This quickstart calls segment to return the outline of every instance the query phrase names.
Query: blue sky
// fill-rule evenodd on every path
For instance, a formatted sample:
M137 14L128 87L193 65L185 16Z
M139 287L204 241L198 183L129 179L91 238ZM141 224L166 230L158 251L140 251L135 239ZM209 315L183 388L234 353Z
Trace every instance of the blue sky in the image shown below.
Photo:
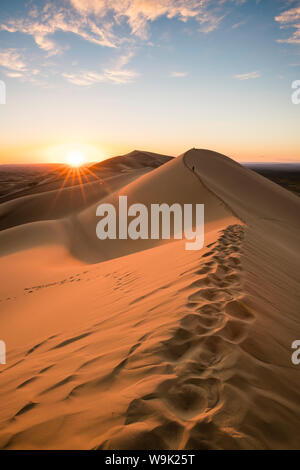
M238 160L299 161L300 145L299 139L300 107L291 103L291 83L300 78L300 1L264 0L111 0L80 0L40 1L1 0L0 25L0 79L6 83L7 103L0 108L1 138L0 161L63 161L68 148L81 149L90 161L140 148L175 155L192 147L209 148L226 154Z

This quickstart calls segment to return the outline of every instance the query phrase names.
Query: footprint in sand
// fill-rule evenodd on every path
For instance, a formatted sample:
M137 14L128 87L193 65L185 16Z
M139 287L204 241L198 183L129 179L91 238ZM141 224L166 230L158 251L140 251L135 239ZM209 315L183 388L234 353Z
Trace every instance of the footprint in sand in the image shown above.
M126 429L119 427L114 430L109 438L97 447L102 449L129 448L157 448L158 442L160 448L169 448L204 449L218 448L218 442L229 442L225 447L236 448L236 441L226 429L221 429L212 420L212 416L219 411L224 399L223 394L224 387L217 370L229 370L236 361L236 348L247 337L249 324L255 319L244 305L240 290L242 285L240 253L244 227L237 225L233 225L224 230L217 241L209 245L214 248L204 255L204 259L211 256L210 260L201 264L194 274L199 277L181 291L195 290L188 297L185 306L188 310L184 314L180 322L180 327L174 330L169 338L161 343L160 354L164 362L171 367L171 377L160 382L154 391L131 402L125 416ZM149 430L144 422L151 420L152 415L161 424ZM173 430L173 439L168 440L168 434L160 432L168 426ZM185 421L193 423L189 428L182 425ZM174 416L173 421L169 420L168 416Z

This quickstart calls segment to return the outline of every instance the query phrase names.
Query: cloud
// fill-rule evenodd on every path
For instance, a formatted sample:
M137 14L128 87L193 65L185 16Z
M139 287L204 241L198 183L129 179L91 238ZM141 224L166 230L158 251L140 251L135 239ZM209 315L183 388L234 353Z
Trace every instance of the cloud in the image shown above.
M57 32L73 33L89 42L106 47L116 47L135 36L146 41L149 37L149 25L157 19L164 16L168 19L176 18L184 23L191 19L199 24L199 30L207 34L217 28L224 16L224 4L241 4L246 0L65 0L65 2L31 2L29 13L22 18L14 18L0 24L0 30L25 33L32 36L37 46L46 52L49 56L58 54L62 52L62 47L53 39L53 35ZM121 27L125 25L130 27L130 34Z
M129 83L139 75L134 71L128 70L113 70L106 69L103 73L99 73L94 71L82 71L78 73L62 73L63 77L71 83L80 86L88 86L92 85L96 83L107 82L112 82L116 84L122 84Z
M277 42L281 43L296 44L300 44L300 2L297 2L297 6L286 10L279 15L275 17L275 21L280 22L280 29L289 28L294 28L293 34L288 37L284 39L278 39Z
M80 86L90 86L96 83L107 82L111 82L117 84L123 84L132 82L139 75L136 71L124 68L128 63L134 54L133 51L130 51L120 56L112 67L103 69L103 72L91 71L80 71L77 73L62 73L63 77L71 83Z
M236 29L246 24L247 20L243 20L243 21L238 22L232 25L232 29Z
M54 55L59 53L61 52L61 48L52 40L48 38L46 33L42 32L37 32L34 34L34 38L37 45L42 49L48 52L48 56Z
M17 72L15 72L5 71L5 75L8 77L13 78L21 78L23 77L23 73Z
M26 71L26 65L22 59L20 53L15 50L17 49L8 49L1 52L0 53L0 66L10 70L16 71L20 73L21 75L21 73Z
M148 24L163 16L169 19L176 18L184 22L193 19L199 23L202 32L209 32L215 29L223 18L223 14L220 14L220 7L227 3L233 2L237 4L243 3L246 0L144 0L115 0L111 1L103 0L70 0L75 9L83 15L93 14L101 18L111 11L116 22L126 21L130 27L132 34L138 36L143 39L147 39L149 36Z
M103 21L100 27L91 19L67 8L63 7L59 7L53 3L46 3L43 9L39 10L35 5L28 15L29 16L19 19L11 19L4 23L0 24L0 30L8 31L12 33L17 32L27 34L32 36L37 46L47 52L47 56L55 55L61 53L63 49L51 36L58 32L72 33L81 37L89 42L108 47L116 47L116 39L111 30L111 26L108 21Z
M243 80L254 79L261 77L261 73L259 71L256 71L252 72L241 74L234 75L234 79L235 78L239 80Z
M33 83L37 83L41 84L40 79L40 69L32 67L25 63L24 57L22 56L20 52L15 49L11 48L12 49L7 49L0 52L0 66L3 70L3 72L7 77L12 78L19 79L22 81L29 81Z
M117 84L127 83L132 82L134 78L138 77L138 73L132 70L126 70L110 69L112 70L106 69L104 72L105 79L108 81L111 81Z
M63 73L62 76L69 82L78 86L89 86L94 84L97 83L105 81L104 76L105 75L92 71L82 71L78 73Z
M149 44L150 26L157 18L176 19L182 22L193 21L193 27L204 33L209 33L217 28L232 5L242 4L246 0L66 0L62 1L32 0L26 4L25 11L22 17L11 17L0 22L0 30L12 33L21 33L32 37L37 47L45 53L46 57L54 57L64 52L72 43L70 37L73 34L90 43L103 47L122 50L128 47L133 48L142 44ZM135 79L139 74L126 66L132 57L133 51L120 56L117 62L98 71L96 66L91 69L78 71L68 70L58 72L67 80L74 84L85 86L101 82L128 83ZM61 41L62 33L68 33L69 44ZM35 59L31 49L27 57L29 63L33 63ZM183 77L187 73L174 71L172 77ZM27 78L34 76L28 67Z
M188 72L180 72L175 71L171 72L170 76L174 78L186 77L188 74Z

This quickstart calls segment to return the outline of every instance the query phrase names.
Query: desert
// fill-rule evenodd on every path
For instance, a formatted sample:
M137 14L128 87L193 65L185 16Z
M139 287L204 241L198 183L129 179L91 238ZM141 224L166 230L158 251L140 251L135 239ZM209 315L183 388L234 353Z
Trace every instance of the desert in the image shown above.
M184 240L99 240L96 236L96 203L62 218L20 223L17 209L13 226L1 231L1 301L0 330L7 347L7 363L0 371L1 400L7 404L1 411L0 441L2 449L77 449L264 449L297 447L299 418L299 368L291 362L291 346L299 331L299 200L297 196L224 156L210 151L193 149L141 175L140 168L122 173L121 180L101 201L116 201L119 194L127 194L128 201L148 204L161 201L205 204L205 239L203 248L196 251L185 251ZM24 195L12 200L22 208Z
M300 450L300 143L299 139L300 83L300 0L1 0L0 22L0 451L9 459L47 460L80 459L83 466L114 465L144 470L149 465L220 466L237 462L242 466L261 455L260 450Z

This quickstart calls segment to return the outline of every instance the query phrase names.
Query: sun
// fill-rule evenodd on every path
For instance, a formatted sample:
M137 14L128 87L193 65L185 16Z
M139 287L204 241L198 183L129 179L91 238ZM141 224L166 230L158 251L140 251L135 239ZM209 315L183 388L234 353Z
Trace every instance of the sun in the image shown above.
M85 161L85 157L83 153L81 151L77 150L72 150L67 153L66 158L67 163L72 167L80 167Z

